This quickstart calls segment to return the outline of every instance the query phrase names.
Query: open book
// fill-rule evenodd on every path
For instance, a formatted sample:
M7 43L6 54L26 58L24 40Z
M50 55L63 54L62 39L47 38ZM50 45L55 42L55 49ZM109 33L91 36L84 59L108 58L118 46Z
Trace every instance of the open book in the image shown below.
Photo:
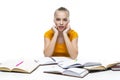
M74 61L74 60L68 57L52 57L52 58L55 62L59 63L67 61Z
M60 63L65 61L69 61L73 60L67 57L40 57L40 58L35 60L36 62L40 64L40 66L45 65L51 65Z
M80 61L74 60L67 60L69 61L64 61L60 63L58 63L58 65L65 69L72 68L80 68L92 66L100 66L102 64L98 62L89 62L81 63Z
M81 68L74 68L64 69L57 65L50 65L52 66L48 66L50 67L45 70L44 69L44 73L46 73L59 74L69 76L77 77L82 78L86 76L89 72L87 69Z
M120 63L120 62L102 62L101 64L103 65L90 66L83 67L86 69L92 72L93 70L93 72L96 71L102 71L109 70L115 65Z
M0 71L4 71L15 72L28 73L30 73L34 71L39 65L36 61L35 63L35 60L27 60L21 59L19 60L8 60L4 62L0 65Z
M41 66L46 65L50 65L57 64L56 60L55 62L53 58L52 60L52 57L40 57L40 58L35 60L35 62L39 63L40 65Z

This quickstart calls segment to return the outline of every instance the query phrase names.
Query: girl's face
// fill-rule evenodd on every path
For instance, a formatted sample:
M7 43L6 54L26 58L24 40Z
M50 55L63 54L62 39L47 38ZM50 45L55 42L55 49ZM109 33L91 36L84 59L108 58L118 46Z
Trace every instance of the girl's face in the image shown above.
M59 31L64 31L66 29L69 22L69 20L68 13L65 11L56 11L54 19L54 24L55 22L56 27L58 30Z

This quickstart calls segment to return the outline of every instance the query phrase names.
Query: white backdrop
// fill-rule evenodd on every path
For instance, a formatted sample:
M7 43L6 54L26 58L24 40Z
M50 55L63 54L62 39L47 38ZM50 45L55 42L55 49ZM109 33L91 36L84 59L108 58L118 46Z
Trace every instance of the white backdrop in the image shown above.
M41 56L43 56L44 38L44 32L51 28L53 24L54 26L53 19L53 15L55 10L59 7L63 6L69 9L70 11L70 16L71 22L70 20L71 28L72 28L78 32L79 36L79 54L78 58L96 60L106 59L107 60L120 60L120 4L119 6L120 2L119 0L0 0L0 61L8 59L19 58L37 58Z

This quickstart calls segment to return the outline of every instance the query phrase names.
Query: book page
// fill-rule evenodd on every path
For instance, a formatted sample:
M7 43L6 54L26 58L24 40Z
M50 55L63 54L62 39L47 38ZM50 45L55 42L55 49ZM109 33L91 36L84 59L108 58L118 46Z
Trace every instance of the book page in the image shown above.
M77 60L79 59L74 60L70 59L70 60L63 61L58 63L58 65L59 65L63 68L77 67L80 67L78 68L83 67L96 66L98 66L103 65L99 62L98 62L90 61L92 62L88 61L90 62L85 61Z
M60 63L66 61L74 61L74 60L68 57L52 57L52 59L58 63Z
M102 63L96 60L97 61L89 60L83 59L85 60L81 59L77 59L76 62L81 64L82 65L86 67L89 66L93 66L102 65Z
M46 73L58 73L62 74L64 70L65 69L63 69L57 65L49 65L49 67L45 68L44 71Z
M67 70L63 72L63 74L73 76L77 77L81 77L81 78L88 74L90 72L86 69L82 68L71 68L67 69Z
M84 67L95 66L99 66L103 65L99 62L86 62L84 65L83 63Z
M16 64L21 60L6 60L5 62L1 63L0 68L0 70L6 71L10 71L15 67L16 67L15 63Z
M80 74L85 71L89 71L83 68L68 68L70 69L66 69L72 71L76 73Z
M118 63L120 63L120 61L107 60L103 60L105 61L101 61L101 62L104 67L109 68L113 66Z
M41 65L45 65L54 64L58 64L52 59L50 58L52 57L39 57L41 58L34 60Z
M71 61L64 61L57 64L63 68L68 68L79 67L83 67L81 64L74 60L69 60Z
M19 61L16 65L16 67L13 67L15 68L11 71L23 72L27 72L30 73L34 70L39 66L39 63L35 62L35 60L23 60Z
M86 69L90 71L99 71L107 69L103 66L86 66L88 67L83 67Z
M83 67L89 70L97 70L95 71L100 70L98 71L102 70L105 70L111 67L117 63L119 62L115 61L112 61L108 60L110 61L105 60L101 60L103 61L100 61L101 65L89 66Z

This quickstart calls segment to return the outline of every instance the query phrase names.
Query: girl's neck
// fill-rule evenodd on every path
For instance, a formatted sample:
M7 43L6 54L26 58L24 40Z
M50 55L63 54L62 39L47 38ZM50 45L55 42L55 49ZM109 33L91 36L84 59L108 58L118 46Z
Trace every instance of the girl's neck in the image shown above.
M60 31L57 39L58 44L59 43L64 43L63 33L61 32Z
M61 32L59 32L59 36L63 36L63 33Z

